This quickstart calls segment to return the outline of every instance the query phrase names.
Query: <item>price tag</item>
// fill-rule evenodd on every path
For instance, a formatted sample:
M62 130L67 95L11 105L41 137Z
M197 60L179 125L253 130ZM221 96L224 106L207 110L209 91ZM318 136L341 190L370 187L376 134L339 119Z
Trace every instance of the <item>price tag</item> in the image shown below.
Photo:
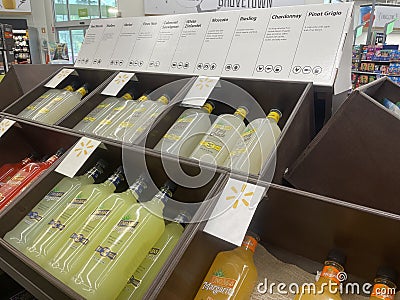
M3 119L0 123L0 137L4 135L16 122L8 119Z
M56 169L55 171L63 175L67 176L71 178L74 177L79 170L98 147L100 146L101 142L96 140L85 137L82 137L68 154L65 158Z
M229 179L227 184L220 197L204 229L204 231L219 238L236 245L240 246L246 234L248 228L258 205L266 192L266 188L254 185L249 183L234 179Z
M182 102L183 106L195 107L199 107L203 106L218 83L221 77L215 77L199 76L187 94Z
M70 69L64 68L47 83L43 86L50 88L55 88L65 79L76 70L74 69Z
M101 94L109 96L116 96L121 90L134 76L136 80L135 73L121 72L119 72L113 80L107 86L102 92Z

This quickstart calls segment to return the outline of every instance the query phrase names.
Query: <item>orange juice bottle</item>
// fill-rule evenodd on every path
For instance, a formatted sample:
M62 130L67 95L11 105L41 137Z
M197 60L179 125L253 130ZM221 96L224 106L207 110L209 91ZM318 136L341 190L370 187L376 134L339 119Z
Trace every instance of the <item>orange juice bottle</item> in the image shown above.
M329 253L324 265L323 269L318 280L315 284L315 286L307 285L307 284L300 287L300 292L295 296L294 300L341 300L340 289L340 284L347 276L344 272L344 267L346 260L346 256L338 250L331 250Z
M396 287L397 289L395 282L397 282L398 275L395 269L384 267L380 267L377 272L372 290L370 297L370 300L395 300Z
M225 299L246 300L250 298L258 277L257 271L254 262L253 257L259 238L253 234L247 234L243 241L242 246L230 251L220 252L216 257L196 295L195 300L220 300Z

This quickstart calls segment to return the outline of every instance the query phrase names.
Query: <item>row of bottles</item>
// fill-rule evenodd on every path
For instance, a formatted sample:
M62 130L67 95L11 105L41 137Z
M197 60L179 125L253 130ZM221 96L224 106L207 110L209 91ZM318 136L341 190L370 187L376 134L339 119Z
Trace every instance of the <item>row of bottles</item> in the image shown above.
M123 192L118 193L114 192L120 184L125 181L122 168L118 168L104 183L95 183L108 165L101 159L95 166L84 175L72 178L64 178L46 195L19 224L4 236L5 240L85 298L92 299L116 299L119 294L119 299L139 299L144 295L176 244L183 231L182 223L188 222L185 214L178 215L176 220L166 225L162 216L164 205L176 189L176 185L169 181L162 187L160 192L144 205L137 202L139 198L148 185L147 180L144 176L140 176L133 185Z
M86 83L79 87L79 81L74 81L62 89L50 89L33 102L17 115L19 116L28 119L51 125L55 124L76 106L89 91L89 85Z
M0 169L0 211L4 209L7 206L20 194L58 159L62 155L64 151L63 149L59 149L55 155L43 157L40 161L35 161L36 154L33 154L19 163L4 164Z
M253 120L246 128L244 121L248 113L247 107L239 107L234 114L222 114L211 124L209 114L213 111L214 107L212 102L208 101L201 109L186 109L154 148L157 150L177 156L188 157L198 161L202 161L221 166L229 167L235 170L255 174L259 173L266 160L275 148L278 139L281 133L278 123L282 115L278 110L273 109L266 118Z
M389 99L385 98L383 101L383 105L388 109L394 113L398 116L400 117L400 102L398 102L395 104L391 101Z
M154 100L150 99L149 95L145 94L138 98L133 90L126 93L121 98L111 97L107 98L102 102L73 128L76 130L85 133L93 134L99 136L129 143L133 143L154 121L165 109L170 101L170 97L165 94Z
M243 240L242 246L230 251L226 251L218 253L202 283L195 297L195 300L212 300L245 299L250 299L258 278L257 272L253 257L259 239L257 235L250 233ZM294 298L294 300L341 300L340 289L341 280L348 276L340 276L344 271L344 267L346 260L346 256L338 250L331 250L326 259L322 270L314 288L310 288L307 284L300 287L299 292ZM371 292L370 300L393 300L395 296L396 286L398 275L394 269L387 267L380 267L377 272Z

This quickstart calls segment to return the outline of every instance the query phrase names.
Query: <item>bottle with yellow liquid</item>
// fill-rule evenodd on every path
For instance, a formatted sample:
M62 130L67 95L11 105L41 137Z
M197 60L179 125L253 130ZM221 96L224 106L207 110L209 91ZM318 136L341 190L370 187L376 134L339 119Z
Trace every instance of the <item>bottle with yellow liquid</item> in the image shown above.
M143 100L136 106L130 111L128 111L124 114L119 122L117 127L111 128L106 132L104 136L113 139L126 142L131 143L151 124L166 107L169 102L169 95L163 95L155 101L149 101Z
M257 281L258 276L253 257L258 241L258 237L253 234L247 234L243 241L242 246L230 251L220 252L216 257L201 285L195 298L195 300L226 300L230 299L241 300L250 299L254 287Z
M396 283L398 279L398 275L397 271L391 268L387 267L380 267L377 272L372 290L370 297L370 300L394 300L397 288Z
M202 108L196 109L192 108L185 110L158 143L154 149L162 152L171 154L176 156L189 157L193 150L199 143L211 125L210 114L214 108L213 102L207 101Z
M117 300L142 299L159 272L163 266L178 242L183 232L184 228L181 224L189 222L189 219L185 213L180 213L174 220L174 221L166 225L164 232L160 238L155 244L135 272L130 278L125 287L119 295Z
M248 111L246 107L240 106L234 114L224 114L219 116L195 149L191 155L192 159L222 166L229 154L233 149L239 139L245 127L243 120L247 117Z
M279 110L274 109L268 114L267 118L257 119L251 122L245 129L236 146L224 163L225 166L230 167L234 170L249 173L256 175L260 172L264 164L270 155L276 148L276 143L281 133L279 126L277 125L282 115Z
M28 106L21 112L17 116L25 118L29 119L33 117L41 108L51 101L51 100L64 91L72 92L75 91L78 86L78 83L79 82L75 81L68 85L63 89L62 90L58 89L51 89L42 95Z
M54 247L57 247L57 240L61 238L70 237L80 225L84 223L87 218L99 204L103 200L114 192L117 186L124 180L122 167L119 167L115 173L102 184L95 184L83 186L76 195L66 206L60 214L56 215L52 215L52 219L44 229L32 243L32 246L28 247L25 254L40 265L46 267L49 259L52 258L47 254L53 252Z
M335 250L331 250L329 253L324 265L323 269L318 280L315 284L315 288L310 286L304 285L300 288L300 292L295 296L294 300L341 300L340 290L340 286L344 270L344 266L346 261L346 256L339 251Z
M82 262L87 262L93 254L93 251L112 230L132 205L136 203L142 193L147 187L147 180L144 176L140 176L136 181L129 189L122 193L116 193L112 194L102 201L99 205L91 214L85 222L80 226L70 235L58 240L48 255L53 258L49 263L46 269L57 278L66 283L71 279L71 274L77 273L82 265Z
M14 228L5 235L4 240L11 244L20 251L24 251L26 248L38 235L47 225L51 221L51 217L59 211L81 186L91 184L104 172L104 168L108 165L105 161L99 160L94 167L84 174L84 175L72 178L65 177L54 187L51 190Z
M87 133L89 128L97 121L105 118L102 118L111 111L116 103L124 103L128 100L132 100L134 97L134 91L129 91L119 98L113 97L108 97L103 101L83 119L73 128L78 131Z
M33 120L47 124L54 124L67 114L70 111L75 107L88 92L88 84L85 84L75 92L70 92L67 94L61 93L54 98L48 103L39 110L32 118Z
M2 0L3 6L6 9L16 9L16 0Z
M150 250L161 236L165 228L165 223L161 216L164 208L164 205L172 195L176 188L175 184L171 182L167 182L161 189L161 191L150 201L143 204L133 204L121 220L115 225L113 229L106 238L102 240L94 250L92 255L87 261L81 262L82 269L75 275L68 285L82 296L88 299L115 299L122 290L130 277L139 266Z

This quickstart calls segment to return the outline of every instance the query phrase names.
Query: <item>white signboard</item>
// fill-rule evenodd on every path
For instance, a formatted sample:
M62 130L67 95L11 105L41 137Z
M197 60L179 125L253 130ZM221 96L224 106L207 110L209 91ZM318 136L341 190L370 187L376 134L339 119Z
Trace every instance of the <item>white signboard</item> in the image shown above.
M165 14L179 14L203 12L209 12L233 10L254 9L262 9L276 7L298 5L303 5L305 0L170 0L166 1L154 0L147 0L144 2L145 6L145 13L148 14L160 15Z
M316 85L325 86L332 86L338 81L337 74L346 40L352 38L352 3L283 7L264 9L170 16L119 19L120 25L110 36L107 31L108 20L93 21L91 25L75 66L83 68L91 68L94 53L96 62L101 61L99 68L114 70L138 72L153 72L211 76L312 82ZM351 85L350 79L346 78L347 83L340 85L348 89ZM104 36L110 37L105 41Z
M400 7L398 6L385 6L377 5L375 8L375 20L373 24L373 27L384 27L386 23L390 22L391 20L398 19L395 23L395 28L400 28Z
M31 13L31 5L30 0L2 0L0 3L0 12L13 13Z

